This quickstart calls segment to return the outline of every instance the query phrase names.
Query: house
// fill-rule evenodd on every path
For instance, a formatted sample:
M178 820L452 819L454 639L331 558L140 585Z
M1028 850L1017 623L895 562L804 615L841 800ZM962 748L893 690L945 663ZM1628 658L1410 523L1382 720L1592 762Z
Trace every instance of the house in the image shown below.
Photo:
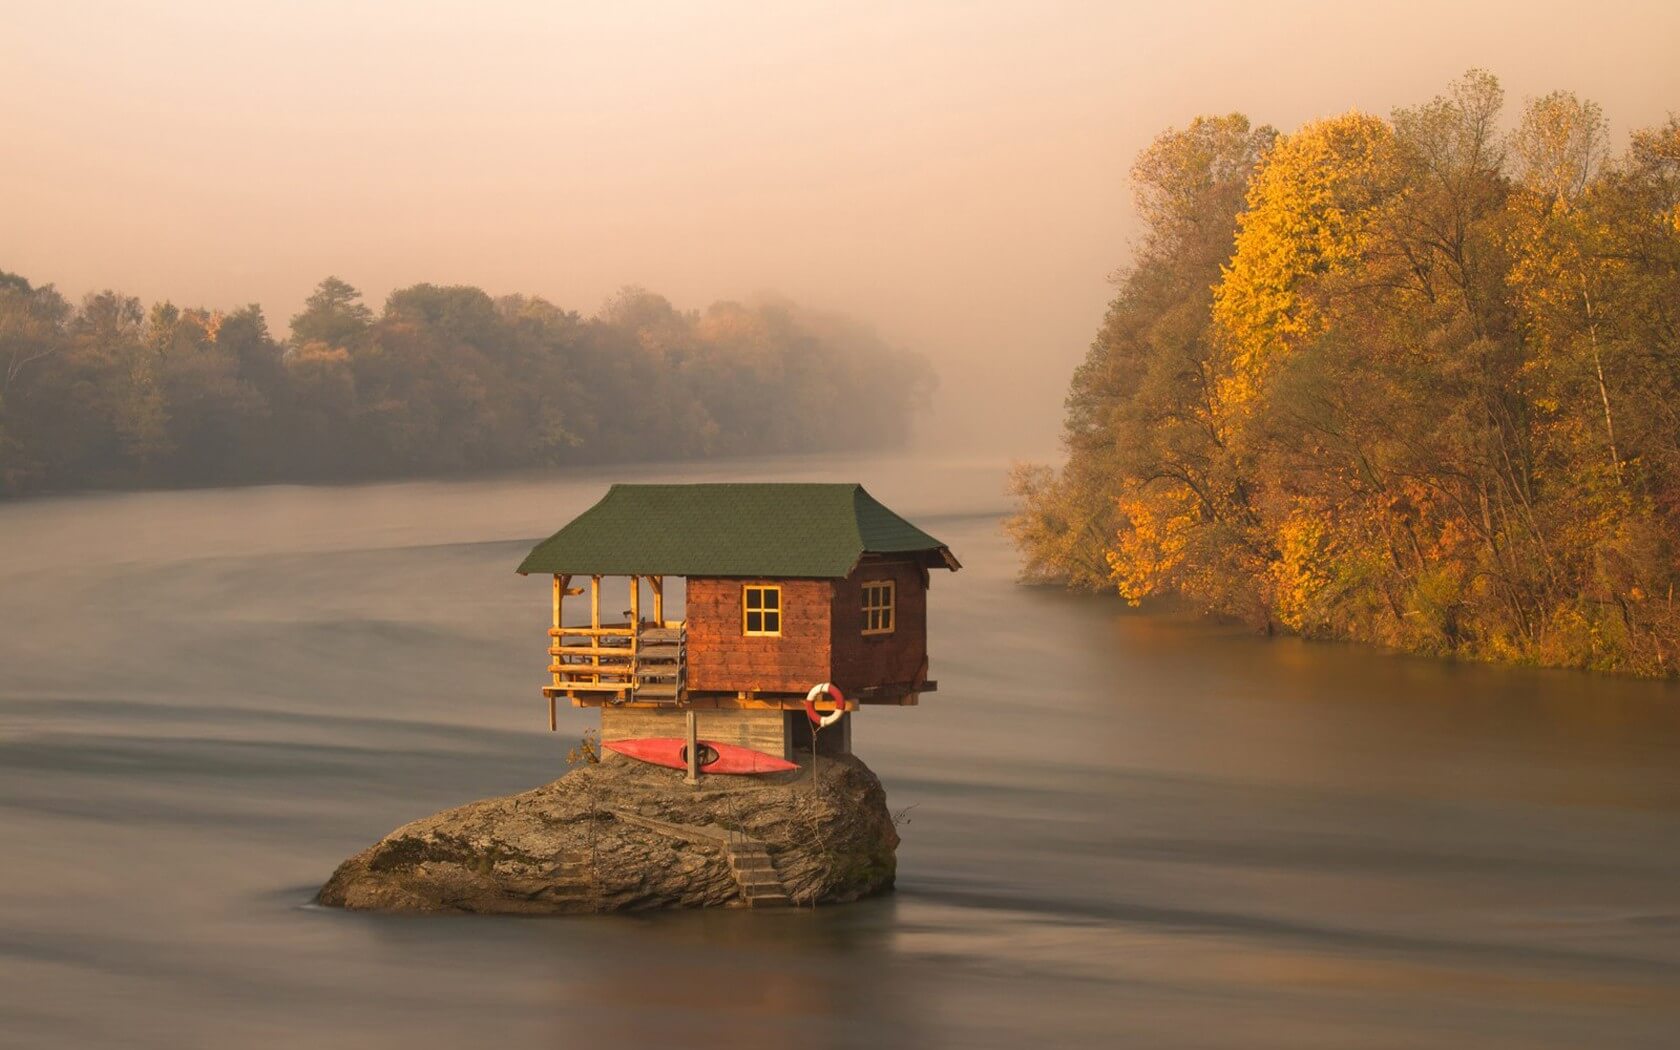
M926 594L931 570L961 568L946 546L879 503L859 484L615 484L599 502L529 552L517 572L552 576L549 682L544 688L553 730L557 700L602 709L601 739L682 736L697 723L705 738L749 746L785 758L814 740L804 705L811 687L830 681L843 691L848 712L862 705L911 705L938 686L929 677ZM820 735L820 750L850 751L850 717ZM825 696L815 707L831 713L836 702ZM680 619L667 616L679 600L684 610Z

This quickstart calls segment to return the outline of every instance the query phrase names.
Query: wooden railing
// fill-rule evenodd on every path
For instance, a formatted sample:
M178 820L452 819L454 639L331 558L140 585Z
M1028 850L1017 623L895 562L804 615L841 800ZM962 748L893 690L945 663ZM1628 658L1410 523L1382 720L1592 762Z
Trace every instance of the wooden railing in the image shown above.
M604 624L599 627L561 627L549 629L552 684L544 689L548 695L609 694L606 698L618 700L663 700L673 702L683 695L686 684L686 624L683 620L658 623L644 621L639 623Z

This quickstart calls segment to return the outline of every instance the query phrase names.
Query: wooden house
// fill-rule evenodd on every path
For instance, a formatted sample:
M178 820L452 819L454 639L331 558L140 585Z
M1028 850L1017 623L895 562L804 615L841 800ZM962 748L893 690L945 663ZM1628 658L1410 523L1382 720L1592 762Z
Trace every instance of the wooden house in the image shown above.
M961 567L946 546L879 503L858 484L764 484L614 485L598 503L531 550L517 572L553 577L547 696L552 730L557 700L602 709L602 740L681 735L697 720L705 738L741 744L784 757L813 740L803 705L812 686L831 681L844 693L847 711L862 705L910 705L937 686L929 677L926 594L931 570ZM822 750L849 750L850 714L820 736ZM603 612L604 580L626 580L621 614ZM682 585L683 616L670 618ZM825 697L816 708L833 712L836 703Z

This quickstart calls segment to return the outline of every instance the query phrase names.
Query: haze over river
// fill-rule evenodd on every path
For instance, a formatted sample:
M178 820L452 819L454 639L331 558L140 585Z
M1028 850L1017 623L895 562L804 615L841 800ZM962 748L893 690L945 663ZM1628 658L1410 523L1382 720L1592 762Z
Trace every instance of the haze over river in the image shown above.
M1109 600L1022 587L998 521L1005 510L1002 461L788 460L498 480L69 496L0 506L0 1045L7 1047L1064 1047L1672 1047L1680 1044L1680 687L1575 674L1448 663L1142 615ZM348 914L307 903L338 862L398 825L450 805L535 786L556 776L590 716L568 710L552 735L541 696L549 587L512 571L527 547L597 499L610 480L862 480L876 496L952 546L966 568L933 576L929 641L938 689L917 708L864 710L853 741L906 816L895 895L819 911L674 913L549 920Z

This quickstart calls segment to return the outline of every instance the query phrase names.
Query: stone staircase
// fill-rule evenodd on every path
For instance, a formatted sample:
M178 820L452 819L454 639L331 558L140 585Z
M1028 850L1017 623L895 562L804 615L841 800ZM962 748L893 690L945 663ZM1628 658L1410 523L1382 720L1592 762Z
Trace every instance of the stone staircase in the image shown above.
M741 901L748 907L783 907L792 905L792 901L775 868L765 844L743 834L712 825L694 825L674 823L623 810L611 810L618 819L670 836L701 844L722 847L732 876L737 885Z
M580 853L565 853L558 857L551 877L560 884L546 894L549 900L564 901L593 909L597 902L591 870L588 863Z
M726 844L726 851L729 867L739 887L742 900L751 908L790 906L792 902L775 869L767 849L763 844L743 836L731 835Z
M541 911L588 912L598 910L599 902L588 863L580 853L570 852L557 855L551 867L539 876L523 879L507 877L502 880L509 894L524 896L535 904L541 904Z

